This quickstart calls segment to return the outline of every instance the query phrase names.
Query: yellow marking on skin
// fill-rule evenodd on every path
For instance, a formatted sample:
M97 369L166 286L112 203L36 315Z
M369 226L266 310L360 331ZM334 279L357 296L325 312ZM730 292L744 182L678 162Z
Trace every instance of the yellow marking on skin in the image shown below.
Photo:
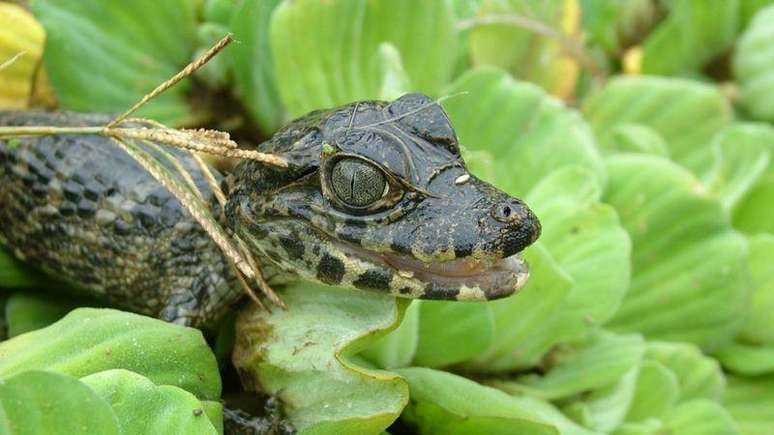
M480 301L487 300L486 296L484 291L479 288L478 286L474 287L469 287L465 285L462 285L456 299L462 301Z
M474 249L471 255L473 259L481 261L491 261L499 257L497 253L488 251L481 247L477 245Z
M390 248L390 242L385 240L376 240L375 234L373 234L373 231L369 231L369 232L360 242L361 246L368 251L380 253L383 252L389 252Z
M390 293L396 296L407 298L417 298L423 296L425 292L424 289L424 284L412 278L411 279L402 277L399 275L394 275L390 285ZM411 292L407 294L400 293L401 288L410 288Z
M437 261L442 261L455 260L456 256L453 246L447 246L438 250L434 256ZM451 235L450 240L451 242Z
M518 290L522 288L527 282L529 278L530 275L528 271L519 275L516 282L515 289Z
M348 257L341 253L335 253L335 257L343 262L345 272L342 278L341 286L346 283L350 285L360 277L360 275L373 266L369 263L362 260L356 257ZM334 253L328 253L332 255Z

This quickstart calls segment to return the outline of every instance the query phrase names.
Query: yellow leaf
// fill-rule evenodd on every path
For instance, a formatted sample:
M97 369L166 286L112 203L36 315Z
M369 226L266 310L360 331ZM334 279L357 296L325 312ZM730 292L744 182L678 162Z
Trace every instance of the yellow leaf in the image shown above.
M42 27L31 14L18 5L9 3L0 3L0 62L3 66L0 70L0 108L27 108L33 89L36 75L41 63L45 33Z
M624 54L622 60L624 73L628 75L638 75L642 74L642 67L643 51L641 46L636 46L627 50Z

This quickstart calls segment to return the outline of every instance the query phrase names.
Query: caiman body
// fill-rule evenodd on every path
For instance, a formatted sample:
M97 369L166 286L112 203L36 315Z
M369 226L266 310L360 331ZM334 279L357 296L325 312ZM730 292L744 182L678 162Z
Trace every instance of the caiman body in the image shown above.
M538 221L525 204L467 173L456 136L444 111L425 96L409 94L393 102L368 101L315 112L292 122L259 148L287 159L288 168L271 167L254 161L242 161L228 177L220 179L228 204L221 210L199 167L186 151L168 150L186 168L223 225L246 241L269 277L279 280L298 278L406 297L453 300L486 300L510 295L527 281L526 266L516 254L538 238L541 229ZM228 261L179 201L111 140L97 135L55 135L0 141L0 242L19 258L48 273L125 308L194 326L219 317L242 293ZM0 112L0 125L98 126L109 120L101 115ZM144 146L171 170L175 167L151 147Z

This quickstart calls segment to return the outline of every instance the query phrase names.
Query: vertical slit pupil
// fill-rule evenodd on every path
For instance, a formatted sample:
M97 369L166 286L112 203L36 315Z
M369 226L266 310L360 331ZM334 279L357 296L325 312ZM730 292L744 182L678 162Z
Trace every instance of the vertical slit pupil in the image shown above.
M334 192L342 202L350 206L357 207L364 207L369 205L380 199L385 189L386 182L381 170L366 162L356 159L343 159L335 164L332 170L331 179Z

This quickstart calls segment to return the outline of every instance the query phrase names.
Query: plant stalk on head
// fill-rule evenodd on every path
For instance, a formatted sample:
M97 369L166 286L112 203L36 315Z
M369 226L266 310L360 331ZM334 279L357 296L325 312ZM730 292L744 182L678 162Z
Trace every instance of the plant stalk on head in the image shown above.
M89 127L24 126L0 127L0 138L23 137L53 135L102 135L110 138L125 152L134 159L163 186L173 194L201 226L233 266L240 283L245 290L258 305L265 308L253 290L251 283L255 283L262 293L273 303L285 309L285 305L264 279L258 264L241 239L227 233L210 213L201 193L192 181L190 175L176 160L173 156L165 152L161 153L180 174L179 178L135 142L149 143L156 148L158 143L192 152L221 206L225 204L225 197L208 167L193 151L240 159L252 159L268 165L287 167L287 162L280 157L256 151L240 149L226 132L203 129L174 129L152 120L128 117L154 98L198 70L233 41L232 35L228 34L200 56L168 80L158 86L130 108L103 126ZM0 69L7 67L24 53L20 53L0 65ZM149 127L117 127L127 121Z

